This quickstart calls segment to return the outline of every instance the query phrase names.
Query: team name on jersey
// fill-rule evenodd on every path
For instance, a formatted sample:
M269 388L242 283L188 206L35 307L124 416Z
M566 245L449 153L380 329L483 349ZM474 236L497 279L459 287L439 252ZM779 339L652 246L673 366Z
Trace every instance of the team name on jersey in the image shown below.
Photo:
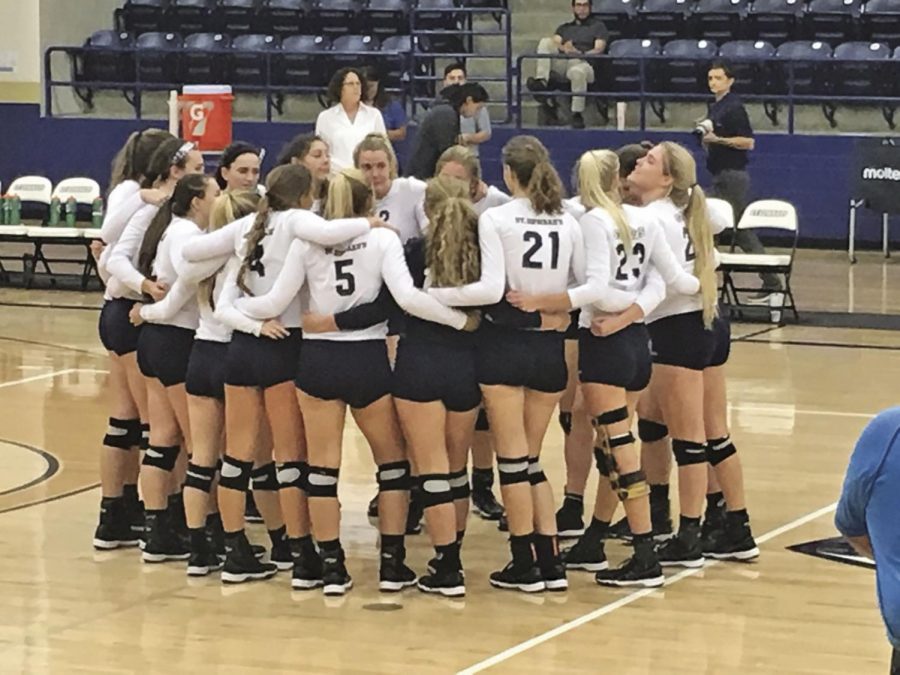
M342 249L336 248L325 248L325 254L332 255L339 257L351 252L365 249L367 246L367 242L360 242Z
M646 235L646 231L643 225L638 227L629 227L632 239L643 239ZM617 228L615 231L615 238L621 242L621 235Z
M542 218L517 216L515 219L516 224L525 225L561 226L565 223L562 217Z

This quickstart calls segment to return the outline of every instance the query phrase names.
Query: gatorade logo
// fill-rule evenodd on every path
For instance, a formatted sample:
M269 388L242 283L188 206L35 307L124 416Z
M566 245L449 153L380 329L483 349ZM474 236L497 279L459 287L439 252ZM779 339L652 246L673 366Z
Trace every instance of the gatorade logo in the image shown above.
M863 168L862 177L865 180L886 180L900 182L900 169L886 166L882 168L870 167Z
M214 110L215 106L214 102L210 101L206 101L201 103L195 103L190 106L189 111L190 118L194 124L191 135L195 137L201 137L205 135L208 120L212 111Z

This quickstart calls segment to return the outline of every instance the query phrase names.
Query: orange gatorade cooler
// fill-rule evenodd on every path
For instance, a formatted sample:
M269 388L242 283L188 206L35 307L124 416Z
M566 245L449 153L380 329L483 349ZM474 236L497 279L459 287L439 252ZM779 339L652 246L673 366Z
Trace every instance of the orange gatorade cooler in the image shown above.
M184 86L182 95L178 97L181 112L182 134L185 140L194 142L201 152L220 152L232 143L232 107L234 98L231 87L226 85Z

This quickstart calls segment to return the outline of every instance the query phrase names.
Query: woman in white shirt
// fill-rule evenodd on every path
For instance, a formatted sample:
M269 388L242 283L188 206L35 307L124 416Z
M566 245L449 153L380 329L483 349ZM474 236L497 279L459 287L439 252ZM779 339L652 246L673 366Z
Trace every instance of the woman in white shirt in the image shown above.
M328 87L328 98L333 105L319 114L316 121L315 134L324 140L331 149L332 174L353 166L353 154L357 145L370 133L378 133L386 136L386 130L381 112L377 109L362 103L362 94L366 86L366 81L361 71L355 68L341 68L332 78Z

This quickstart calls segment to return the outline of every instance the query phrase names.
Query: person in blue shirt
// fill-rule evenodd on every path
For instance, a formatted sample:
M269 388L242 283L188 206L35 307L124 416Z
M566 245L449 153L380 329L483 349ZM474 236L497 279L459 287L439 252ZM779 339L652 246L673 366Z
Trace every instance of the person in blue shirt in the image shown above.
M376 67L368 67L365 72L367 87L364 98L365 103L381 111L389 139L392 143L404 140L407 134L408 116L403 104L386 91L381 74Z
M836 527L858 552L875 560L877 593L889 640L894 649L890 675L900 675L900 406L882 412L866 427L857 443L849 464L835 518Z

